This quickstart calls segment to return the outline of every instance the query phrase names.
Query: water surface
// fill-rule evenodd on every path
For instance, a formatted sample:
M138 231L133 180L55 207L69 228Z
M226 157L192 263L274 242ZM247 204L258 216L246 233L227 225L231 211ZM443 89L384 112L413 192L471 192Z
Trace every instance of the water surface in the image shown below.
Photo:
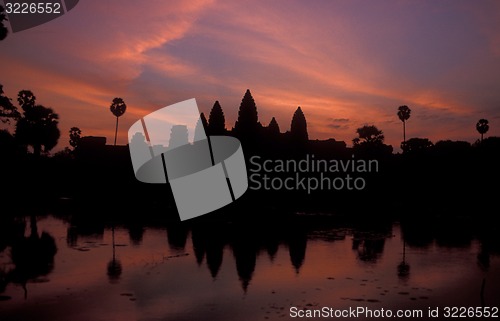
M4 238L0 261L0 320L78 320L277 320L290 319L289 308L316 309L325 306L344 308L362 306L375 309L424 309L449 306L500 306L500 257L479 237L458 231L427 231L409 230L403 233L399 223L381 224L375 227L338 224L309 226L295 222L258 228L230 223L154 226L84 223L68 219L47 216L35 218L16 218L7 229L12 235ZM55 243L56 253L50 250Z

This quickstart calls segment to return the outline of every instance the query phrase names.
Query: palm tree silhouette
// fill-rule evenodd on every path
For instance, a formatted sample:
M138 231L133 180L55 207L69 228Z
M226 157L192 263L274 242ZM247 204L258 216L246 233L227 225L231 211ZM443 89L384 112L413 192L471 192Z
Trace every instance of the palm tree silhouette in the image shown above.
M114 145L116 145L117 136L118 124L119 117L123 115L125 113L126 109L126 105L122 98L114 98L110 107L110 109L113 114L116 118L116 125L115 134Z
M477 131L481 134L481 143L483 140L483 136L489 129L489 124L488 120L484 119L481 119L477 122L476 127Z
M75 149L76 149L80 141L81 137L81 130L77 127L72 127L69 132L69 139L70 137L69 144Z
M404 105L399 107L398 106L398 110L397 114L399 118L403 123L403 143L407 142L406 141L406 133L405 126L406 122L410 117L411 113L411 109L408 106Z

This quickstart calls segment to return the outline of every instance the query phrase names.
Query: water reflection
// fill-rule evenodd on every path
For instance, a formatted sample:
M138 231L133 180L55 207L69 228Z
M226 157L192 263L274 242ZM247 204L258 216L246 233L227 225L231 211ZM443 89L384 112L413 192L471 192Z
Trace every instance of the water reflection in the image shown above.
M241 285L243 290L246 292L253 276L256 264L258 248L257 235L248 229L242 229L240 233L236 233L232 235L231 246L236 264L236 268Z
M226 243L227 245L227 241L218 224L210 224L209 227L196 225L191 229L191 236L193 248L197 264L201 265L206 257L206 263L211 275L213 279L216 279L218 273L223 261L223 250Z
M141 245L143 238L145 230L144 225L143 227L141 223L136 225L132 223L130 223L126 225L127 230L128 228L129 239L131 244L135 246L137 246Z
M410 265L407 263L406 258L406 242L403 238L403 242L402 261L398 264L397 269L397 274L399 278L403 281L407 281L409 277L410 273Z
M28 296L28 282L45 282L45 280L40 278L49 274L54 269L54 257L57 251L56 243L53 237L48 233L44 231L40 234L37 225L37 218L32 214L29 219L30 221L29 227L30 233L26 236L24 235L25 225L25 221L14 221L14 233L8 235L8 238L3 240L3 248L10 247L10 263L0 268L0 293L4 292L8 283L13 283L21 286L23 290L25 300Z
M78 247L79 242L79 238L85 238L90 237L97 241L102 241L105 229L105 223L100 219L89 216L85 213L79 213L75 215L71 215L68 219L69 226L67 227L66 240L67 245L73 248Z
M308 307L324 304L345 307L371 303L371 307L436 306L447 303L460 304L500 304L500 271L499 242L492 229L465 230L460 222L446 227L443 223L431 224L379 222L339 222L301 216L266 223L214 221L166 224L150 224L146 222L104 222L94 218L74 215L65 219L49 217L39 220L35 217L2 219L0 238L0 297L7 301L0 303L7 321L21 311L20 298L43 308L54 308L51 298L60 297L77 312L82 301L89 306L87 318L96 317L90 306L113 301L119 307L124 305L114 301L123 298L141 304L133 305L136 316L147 315L158 318L207 319L231 319L252 320L256 314L276 310L285 311L290 305ZM240 297L250 299L243 306ZM29 287L37 290L28 296ZM61 316L50 320L66 320ZM189 307L196 309L188 314Z
M168 243L171 250L175 251L180 252L184 251L186 244L188 234L188 230L186 224L178 223L173 223L166 226L167 232Z
M107 274L110 282L113 283L117 283L122 273L122 266L121 262L117 259L116 258L116 254L115 233L115 229L114 224L111 229L112 233L112 258L109 262L107 266Z

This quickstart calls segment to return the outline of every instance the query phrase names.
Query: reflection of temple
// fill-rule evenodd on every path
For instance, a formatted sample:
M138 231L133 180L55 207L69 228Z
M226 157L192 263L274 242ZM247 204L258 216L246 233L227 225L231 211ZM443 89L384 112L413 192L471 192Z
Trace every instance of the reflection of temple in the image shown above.
M306 253L307 241L307 234L299 230L296 230L291 232L287 239L287 240L291 262L294 268L296 273L298 274L303 264L305 257Z
M118 224L125 227L132 244L140 244L145 230L152 226L168 228L165 237L171 250L186 252L190 233L196 262L215 280L219 277L225 253L234 256L234 264L224 265L236 271L242 289L246 292L251 290L253 280L260 271L257 265L259 255L264 255L267 262L275 256L280 249L289 253L280 253L279 258L287 261L286 255L289 255L288 267L299 273L306 265L309 231L317 231L317 222L309 225L293 217L288 217L278 221L259 220L229 223L224 220L202 220L186 222L150 223L143 221L122 221ZM0 292L4 291L8 282L20 285L27 289L29 282L51 272L56 251L54 239L49 235L38 230L35 217L31 217L31 221L8 222L9 230L0 224L0 249L12 247L12 259L15 269L6 273L0 267ZM363 227L348 225L341 237L331 235L340 228L327 226L321 221L321 231L325 231L328 237L321 240L336 242L343 239L346 232L353 236L352 243L356 260L376 265L385 248L385 239L393 235L392 225L368 228L372 223L367 224ZM82 243L81 237L90 236L95 239L102 239L104 231L114 236L114 228L83 212L71 216L67 237L67 241L70 246L78 246L78 242ZM394 254L400 258L393 264L392 276L404 281L410 276L410 267L407 255L407 248L411 248L405 238L411 236L413 241L419 244L416 231L410 232L413 225L403 227L406 223L402 225L403 242ZM499 254L500 245L495 233L491 232L479 239L481 246L478 250L478 263L487 272L490 256ZM120 279L125 267L119 260L120 253L107 247L108 259L107 264L102 264L102 273L105 269L110 282L116 282ZM456 230L452 233L465 233L459 237L455 235L448 240L442 238L441 244L448 244L457 239L465 239L471 232ZM432 223L426 228L438 232L432 224L443 227L443 223ZM434 234L422 230L423 239ZM431 238L433 246L439 246L435 238ZM28 234L23 233L28 226Z
M192 227L191 233L193 249L198 265L201 265L205 259L207 267L212 277L216 279L223 260L224 248L227 246L231 249L235 260L236 268L242 288L245 292L248 290L255 271L256 263L261 248L264 248L272 261L276 254L280 244L286 245L289 251L290 261L296 273L299 273L300 269L304 262L306 252L307 238L307 234L305 230L296 227L279 225L274 223L269 223L262 226L256 226L252 223L247 225L236 225L234 226L225 224L219 225L211 223L205 224L197 224Z
M207 234L207 229L198 227L199 226L194 226L192 229L191 234L193 249L194 254L198 265L201 265L203 261L206 252Z
M100 219L91 217L85 217L81 215L75 215L70 219L70 223L67 229L67 236L66 240L69 247L78 247L79 243L78 241L80 237L91 237L98 240L103 240L105 227L103 223Z
M246 292L251 280L255 269L258 249L252 239L245 239L244 236L239 235L236 240L233 241L232 245L233 253L236 263L236 267L241 284L244 291Z
M210 271L212 277L215 279L218 273L222 263L223 259L223 244L221 243L219 238L215 238L214 240L210 240L207 246L206 251L206 255L207 265Z
M206 261L206 265L212 277L216 279L223 260L224 249L227 247L232 250L239 279L243 290L247 292L251 286L251 281L255 274L257 258L262 253L266 253L272 262L280 248L288 248L291 266L298 274L304 265L307 251L308 233L308 225L284 218L281 222L265 222L261 224L254 222L228 224L220 222L200 223L192 226L191 233L194 254L199 265ZM358 260L371 264L377 264L385 249L386 239L393 235L392 225L389 221L377 223L369 222L347 227L352 237L352 248L355 252ZM397 277L404 282L410 275L410 267L406 256L408 244L406 240L408 230L403 228L402 258L397 267ZM488 245L484 245L478 255L478 261L481 266L487 267L490 252L499 253L498 240L494 251L491 239L488 239ZM345 240L345 232L331 237L330 232L327 228L328 235L325 239L332 242ZM419 241L416 233L412 236L412 241L417 244L427 240L427 233L423 232L423 239ZM336 224L334 230L339 229ZM446 244L450 242L446 240Z
M170 249L177 251L183 251L185 247L187 239L188 234L188 230L185 224L179 223L171 224L167 226L167 234L168 242Z
M191 233L193 246L193 250L195 254L198 265L202 264L204 258L206 258L206 263L212 277L212 278L216 279L218 273L223 261L224 247L227 241L225 239L224 234L222 229L216 225L210 224L210 226L193 226Z
M132 245L137 246L141 244L143 239L143 236L145 231L144 227L140 224L129 223L127 226L129 235L129 239Z
M271 261L273 261L276 256L280 244L280 240L281 236L278 230L274 228L269 224L264 230L262 234L261 233L263 240L263 245L266 250Z

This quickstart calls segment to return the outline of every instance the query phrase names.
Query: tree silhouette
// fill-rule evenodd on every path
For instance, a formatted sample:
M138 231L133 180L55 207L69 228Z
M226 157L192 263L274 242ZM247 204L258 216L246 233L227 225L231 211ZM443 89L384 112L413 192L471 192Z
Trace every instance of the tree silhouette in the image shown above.
M359 137L354 139L353 140L353 144L356 145L365 144L363 143L370 144L383 144L385 138L382 131L377 128L376 126L372 125L365 125L365 126L358 128L356 131Z
M18 94L18 99L17 99L19 104L25 112L26 112L31 109L35 106L36 98L32 92L28 90L21 90Z
M54 148L56 145L60 136L60 132L58 128L58 115L50 108L45 107L41 105L36 105L36 98L32 92L27 90L21 90L18 95L18 102L23 110L23 114L19 119L16 125L15 138L22 144L34 147L33 148L33 152L36 156L40 156L43 147L43 151L47 152Z
M443 158L453 157L454 158L460 156L462 157L470 153L472 147L470 143L465 141L457 141L445 140L436 142L433 149L436 154Z
M300 105L295 112L292 118L291 125L291 132L290 130L291 135L295 141L305 142L308 141L307 123L303 112L302 111Z
M5 10L3 6L1 4L0 7L0 41L5 39L8 33L8 30L4 24L3 21L7 21L6 15L4 12Z
M116 124L115 135L114 144L116 147L116 145L118 126L119 117L123 115L125 112L127 107L125 103L122 98L114 98L110 107L110 109L112 113L116 118Z
M3 87L4 86L0 84L0 121L4 123L10 123L10 119L15 119L19 118L20 114L17 110L16 106L12 103L10 98L4 95Z
M76 149L80 141L81 137L81 130L77 127L72 127L69 132L69 139L70 137L69 144L75 149Z
M225 122L225 117L222 109L218 101L217 100L214 104L209 116L208 125L208 135L223 135L226 133Z
M256 104L249 89L248 88L241 102L238 114L238 120L236 121L234 129L236 133L243 137L255 137L258 130L258 114Z
M357 129L358 137L353 139L353 149L358 156L363 157L373 157L377 158L382 157L387 157L391 155L393 150L392 146L384 144L384 138L383 132L373 125L366 125Z
M279 135L280 133L280 129L278 124L275 118L276 117L273 117L270 122L268 126L268 132L271 137L275 137Z
M411 113L411 109L408 106L404 105L399 107L398 106L398 110L397 114L400 120L402 121L403 125L403 142L406 142L406 131L405 126L406 122L410 117Z
M429 139L425 138L412 138L407 141L402 143L401 147L404 152L421 152L427 150L433 146L433 144Z
M481 134L481 142L483 141L483 137L485 133L489 130L489 124L488 120L484 119L481 119L477 122L476 127L477 131Z

